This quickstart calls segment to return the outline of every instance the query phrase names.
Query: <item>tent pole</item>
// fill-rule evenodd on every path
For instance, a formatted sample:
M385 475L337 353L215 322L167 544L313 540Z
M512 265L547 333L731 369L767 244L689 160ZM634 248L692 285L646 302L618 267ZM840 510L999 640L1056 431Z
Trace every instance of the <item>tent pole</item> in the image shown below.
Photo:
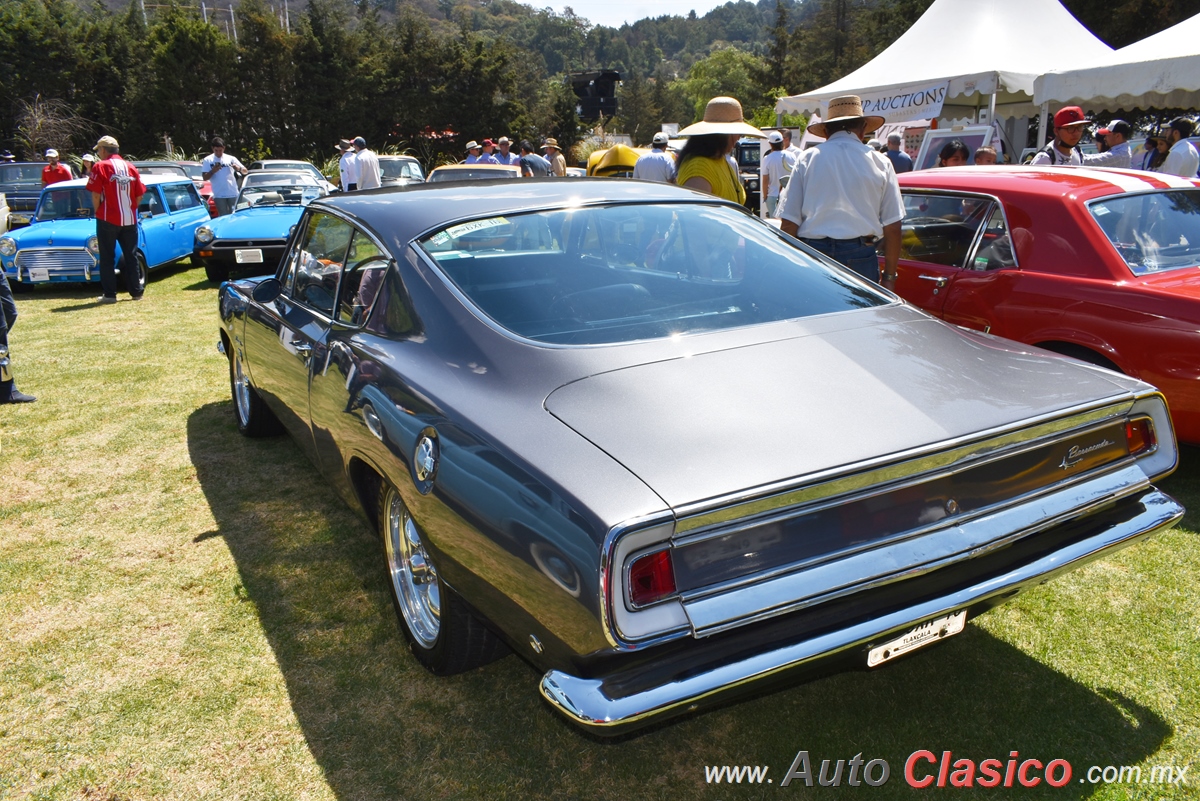
M1049 100L1041 105L1037 140L1034 146L1040 149L1045 143L1049 110Z
M995 91L990 96L988 110L988 122L990 126L995 124L996 94Z

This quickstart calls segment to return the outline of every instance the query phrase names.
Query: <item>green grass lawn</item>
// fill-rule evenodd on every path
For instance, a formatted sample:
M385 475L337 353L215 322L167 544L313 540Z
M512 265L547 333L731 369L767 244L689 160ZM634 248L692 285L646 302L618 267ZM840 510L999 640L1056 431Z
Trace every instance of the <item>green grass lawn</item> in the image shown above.
M975 790L982 797L1200 798L1200 515L1193 510L1182 527L1055 581L973 622L962 635L881 670L837 675L664 725L611 743L577 732L539 699L536 673L516 656L449 680L430 676L410 657L394 622L378 547L366 524L342 504L288 438L246 441L233 426L225 360L217 351L216 291L196 268L156 273L141 304L95 305L96 288L18 294L20 319L11 338L18 385L41 399L31 406L0 406L0 793L3 799L692 799L840 798L850 791L779 784L800 749L820 759L886 759L892 776L884 786L857 788L871 799L954 794L954 789L915 791L903 782L903 762L918 748L973 759L1068 759L1076 772L1064 788ZM1080 783L1089 766L1190 766L1185 786ZM1162 485L1191 509L1200 510L1200 450L1187 449L1180 470ZM769 765L771 785L706 785L705 765Z

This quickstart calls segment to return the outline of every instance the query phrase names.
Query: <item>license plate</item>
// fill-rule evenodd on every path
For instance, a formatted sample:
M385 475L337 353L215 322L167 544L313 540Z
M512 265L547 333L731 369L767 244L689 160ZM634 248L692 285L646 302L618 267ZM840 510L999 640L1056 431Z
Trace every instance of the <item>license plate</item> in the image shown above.
M259 263L263 262L262 249L237 249L235 252L235 261L240 264Z
M28 271L30 282L46 282L50 280L48 268L32 268Z
M870 650L867 661L869 667L874 667L937 641L959 633L965 628L966 610L933 620L916 627L904 635Z

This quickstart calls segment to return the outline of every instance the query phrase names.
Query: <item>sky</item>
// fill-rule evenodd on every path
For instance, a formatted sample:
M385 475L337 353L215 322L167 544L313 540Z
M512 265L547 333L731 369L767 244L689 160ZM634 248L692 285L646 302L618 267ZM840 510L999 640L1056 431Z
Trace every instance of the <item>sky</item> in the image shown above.
M538 2L527 3L536 8L549 7L561 14L566 6L570 6L576 15L588 19L592 24L619 27L626 22L631 23L646 17L657 17L667 15L685 16L694 9L699 17L714 8L724 4L728 0L657 0L653 3L641 2L637 0L574 0L563 4L549 4Z

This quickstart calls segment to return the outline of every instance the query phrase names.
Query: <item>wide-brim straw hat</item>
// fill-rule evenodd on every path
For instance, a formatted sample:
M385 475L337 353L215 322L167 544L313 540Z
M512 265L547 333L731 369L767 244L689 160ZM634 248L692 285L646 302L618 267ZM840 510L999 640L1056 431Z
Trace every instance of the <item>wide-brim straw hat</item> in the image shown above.
M541 147L542 151L548 148L560 149L556 139L551 137L546 139L544 143Z
M724 134L760 138L767 138L765 133L744 121L742 106L737 99L730 97L715 97L709 101L706 107L703 121L691 125L678 132L680 136L697 136L711 134Z
M809 125L807 130L817 137L827 138L826 125L830 123L862 118L866 120L864 135L873 133L884 124L885 120L882 116L864 116L861 98L853 95L848 95L835 98L830 100L826 119L820 122Z

